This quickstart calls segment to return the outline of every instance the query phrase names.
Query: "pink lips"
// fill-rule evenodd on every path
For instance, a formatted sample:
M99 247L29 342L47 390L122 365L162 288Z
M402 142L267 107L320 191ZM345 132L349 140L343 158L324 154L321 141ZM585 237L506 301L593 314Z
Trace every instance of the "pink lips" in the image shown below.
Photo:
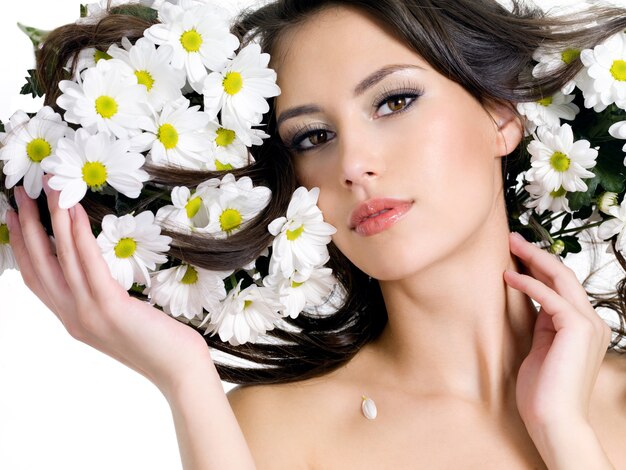
M411 207L413 203L412 201L401 200L386 198L372 199L364 202L355 208L351 215L349 224L350 228L359 234L365 236L370 236L381 232L387 229L397 222Z

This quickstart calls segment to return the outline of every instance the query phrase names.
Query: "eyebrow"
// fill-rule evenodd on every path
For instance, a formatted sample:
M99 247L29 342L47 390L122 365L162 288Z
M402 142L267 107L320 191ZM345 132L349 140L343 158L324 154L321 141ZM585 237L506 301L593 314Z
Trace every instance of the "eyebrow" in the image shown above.
M399 71L409 69L420 69L426 71L426 68L413 64L396 64L385 66L373 72L358 83L354 89L353 94L356 98L388 76ZM278 128L284 121L301 115L312 114L321 112L321 107L310 104L290 108L285 111L277 118L276 127Z

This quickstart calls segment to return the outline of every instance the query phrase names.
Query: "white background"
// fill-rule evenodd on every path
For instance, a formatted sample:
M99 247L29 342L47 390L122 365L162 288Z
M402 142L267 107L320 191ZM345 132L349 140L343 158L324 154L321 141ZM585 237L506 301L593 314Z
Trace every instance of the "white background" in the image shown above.
M10 270L0 278L0 469L12 470L145 469L181 469L174 428L166 401L154 386L145 379L107 356L71 338L56 318L25 288L18 273ZM15 27L17 21L44 29L50 29L75 20L79 12L79 0L20 0L11 2L0 16L0 55L3 64L0 79L0 119L6 121L15 110L36 111L40 103L18 95L28 69L33 67L31 42ZM578 3L574 1L539 0L541 6ZM227 4L250 4L250 0L231 1Z

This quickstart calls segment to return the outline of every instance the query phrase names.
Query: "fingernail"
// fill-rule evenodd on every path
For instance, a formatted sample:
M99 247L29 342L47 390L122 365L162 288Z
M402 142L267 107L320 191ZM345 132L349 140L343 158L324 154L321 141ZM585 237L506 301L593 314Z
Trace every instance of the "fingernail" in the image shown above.
M516 232L511 232L511 234L515 239L522 240L526 241L525 240L523 236Z
M49 191L50 189L48 185L48 179L45 175L43 178L43 189L46 195L49 195Z
M73 206L69 208L69 214L72 221L74 221L75 217L75 206Z

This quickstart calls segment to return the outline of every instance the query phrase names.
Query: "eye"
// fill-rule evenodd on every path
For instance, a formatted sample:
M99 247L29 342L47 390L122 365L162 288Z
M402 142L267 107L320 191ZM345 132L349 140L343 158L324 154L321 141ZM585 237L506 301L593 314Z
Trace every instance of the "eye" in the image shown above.
M423 93L423 90L412 86L406 86L399 89L385 90L375 99L373 107L376 112L377 117L395 114L403 112L409 108Z
M321 128L314 128L307 126L299 131L298 130L287 146L290 151L295 152L301 152L313 149L328 142L334 138L335 134L334 132Z
M385 99L382 103L378 104L378 111L377 116L383 116L397 113L403 111L412 105L419 95L412 94L414 95L395 95L391 97Z

